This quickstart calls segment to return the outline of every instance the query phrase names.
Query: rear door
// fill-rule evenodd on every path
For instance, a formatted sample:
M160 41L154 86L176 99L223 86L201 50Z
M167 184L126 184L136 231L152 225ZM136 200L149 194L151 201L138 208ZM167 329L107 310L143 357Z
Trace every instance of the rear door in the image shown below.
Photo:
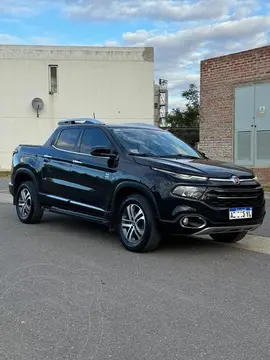
M75 154L78 149L80 136L82 132L82 128L72 126L69 128L65 128L60 132L58 137L52 147L52 151L46 157L45 155L42 173L43 177L42 181L43 185L43 191L51 200L59 205L65 203L69 200L72 193L73 187L71 176L71 170L72 162L75 158Z
M86 211L94 215L102 215L106 210L108 206L108 200L112 191L113 186L112 184L114 177L118 170L118 167L111 167L109 157L104 157L92 156L91 153L92 148L97 146L109 148L113 150L114 148L113 144L102 129L93 127L85 129L83 135L82 133L80 148L79 150L80 154L76 154L76 159L74 159L72 167L72 178L76 186L76 190L73 194L73 200L79 208L79 210Z

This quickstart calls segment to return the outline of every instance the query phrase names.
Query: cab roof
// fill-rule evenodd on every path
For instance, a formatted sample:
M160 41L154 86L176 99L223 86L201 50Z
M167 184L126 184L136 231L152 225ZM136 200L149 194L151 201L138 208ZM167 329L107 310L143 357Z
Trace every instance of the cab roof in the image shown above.
M120 128L118 127L125 128L145 128L160 129L160 128L154 125L150 124L137 122L133 122L114 124L110 123L108 124L101 121L97 119L91 118L69 118L71 119L66 119L58 122L59 127L60 126L73 125L87 125L91 126L92 125L97 125L104 126L110 128Z

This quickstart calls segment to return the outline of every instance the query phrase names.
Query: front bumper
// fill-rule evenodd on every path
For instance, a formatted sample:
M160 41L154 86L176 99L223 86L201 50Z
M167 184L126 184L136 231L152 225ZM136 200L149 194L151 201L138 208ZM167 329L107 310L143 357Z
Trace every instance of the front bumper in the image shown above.
M166 229L169 233L188 235L207 235L219 233L244 232L253 231L261 226L265 217L265 200L263 197L261 204L257 204L252 207L253 211L252 218L250 219L229 220L229 208L234 206L226 207L213 207L203 201L197 201L195 200L178 198L174 197L174 198L167 199L167 205L163 207L170 211L170 218L164 219L160 219L161 226ZM201 225L195 228L185 227L182 220L186 217L192 218L192 217L200 219ZM242 205L234 207L250 207L250 205L246 206Z
M254 225L230 226L210 227L206 227L203 229L196 232L195 231L195 235L202 235L221 234L225 234L237 232L244 232L253 231L260 227L261 225L261 223Z
M260 227L263 223L265 215L265 211L260 218L245 220L237 220L220 222L216 223L212 219L206 218L202 214L197 212L198 213L184 213L178 217L175 221L160 221L161 227L171 234L186 235L207 235L220 233L243 232L253 231ZM181 223L181 219L189 216L196 217L196 216L205 220L205 224L203 226L196 228L188 228L184 227Z

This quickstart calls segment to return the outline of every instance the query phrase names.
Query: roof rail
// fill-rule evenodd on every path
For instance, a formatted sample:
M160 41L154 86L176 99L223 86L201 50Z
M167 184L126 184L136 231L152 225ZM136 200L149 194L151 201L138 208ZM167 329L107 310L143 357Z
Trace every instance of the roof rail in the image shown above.
M64 120L58 122L58 125L78 124L103 124L102 122L96 119L90 118L73 118Z
M153 128L157 128L159 127L153 124L145 123L136 122L132 122L130 123L126 123L122 125L129 125L134 126L134 125L146 127Z

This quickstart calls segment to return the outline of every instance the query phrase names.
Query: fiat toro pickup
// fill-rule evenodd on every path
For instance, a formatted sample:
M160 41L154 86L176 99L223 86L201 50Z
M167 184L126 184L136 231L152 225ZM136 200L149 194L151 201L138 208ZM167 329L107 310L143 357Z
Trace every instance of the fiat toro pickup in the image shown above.
M210 235L214 241L227 242L235 242L243 239L248 232L256 229L262 224L265 214L265 199L263 189L252 170L221 161L215 161L208 158L202 153L181 140L168 131L151 125L136 123L115 125L103 123L95 119L68 119L61 122L43 146L20 145L14 150L12 158L12 172L9 187L19 220L23 223L39 223L45 211L80 217L108 226L109 229L118 233L122 244L128 251L139 252L152 251L158 247L161 240L170 234L187 235Z

